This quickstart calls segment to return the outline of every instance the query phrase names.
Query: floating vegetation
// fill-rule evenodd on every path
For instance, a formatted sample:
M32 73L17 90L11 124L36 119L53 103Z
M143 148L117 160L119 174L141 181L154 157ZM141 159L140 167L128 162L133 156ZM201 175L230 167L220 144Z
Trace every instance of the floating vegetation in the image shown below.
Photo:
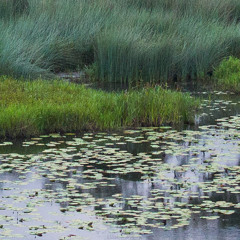
M194 92L193 94L198 97L203 98L203 99L199 108L199 112L195 119L195 123L198 124L215 124L215 120L219 118L227 117L229 117L235 115L239 113L240 105L240 103L239 96L234 94L233 92L225 91L227 92L217 91L210 91L206 92Z
M139 238L143 235L152 233L153 229L172 230L187 226L195 219L207 221L218 221L229 216L239 215L240 177L239 155L240 151L240 115L227 118L218 119L215 125L200 126L198 131L187 130L177 131L169 127L132 129L117 133L86 133L78 136L74 133L47 135L22 141L19 147L19 151L12 152L12 142L4 142L0 147L0 214L0 236L4 239L28 239L30 235L47 239L83 239L106 230L114 235L114 239L131 236Z

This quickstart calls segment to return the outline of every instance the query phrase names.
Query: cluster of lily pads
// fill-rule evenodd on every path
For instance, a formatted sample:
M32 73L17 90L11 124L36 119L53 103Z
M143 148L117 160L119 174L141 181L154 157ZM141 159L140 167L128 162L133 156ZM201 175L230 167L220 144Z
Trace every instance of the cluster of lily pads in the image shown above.
M238 96L234 95L234 93L228 92L215 91L209 92L210 91L206 92L195 92L194 95L203 98L202 103L199 109L200 109L201 112L196 116L196 123L207 124L210 122L214 122L217 118L220 118L224 116L229 116L236 115L238 112L240 106L240 102Z
M114 240L118 237L139 237L145 234L151 234L154 229L172 230L189 225L192 219L200 218L208 220L213 220L239 212L240 205L239 201L240 195L240 172L239 161L240 115L218 119L214 125L200 126L197 131L188 130L176 131L167 126L158 128L142 128L116 133L86 133L81 136L77 136L73 133L63 135L57 134L43 135L17 144L7 141L0 143L0 237L7 239L25 238L30 236L48 239L59 237L59 239L86 239L92 233L107 230L115 233ZM217 98L203 101L202 109L209 110L209 116L218 111L230 111L229 106L233 107L238 106L239 102L228 100L221 100ZM213 93L217 96L223 93Z
M44 135L21 143L19 152L12 153L13 142L2 142L0 148L0 236L4 239L25 239L30 235L47 239L57 235L61 239L85 239L83 232L93 232L108 229L118 236L139 237L144 234L151 234L153 228L169 230L187 226L193 217L214 220L222 216L234 214L240 207L239 199L240 193L240 168L239 164L240 142L240 115L232 117L218 119L215 125L200 126L198 131L187 130L177 131L170 127L150 128L142 128L116 133L86 133L81 136L77 136L73 133L63 135L57 134ZM218 196L218 201L212 196Z

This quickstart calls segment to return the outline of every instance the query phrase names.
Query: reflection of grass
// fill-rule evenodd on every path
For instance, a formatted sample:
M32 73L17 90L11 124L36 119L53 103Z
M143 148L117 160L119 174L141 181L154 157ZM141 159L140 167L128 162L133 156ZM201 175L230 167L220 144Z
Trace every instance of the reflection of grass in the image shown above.
M230 59L226 59L222 61L220 65L216 69L214 74L217 80L217 84L221 89L236 92L240 92L240 59L235 58L233 57L228 58Z
M187 94L165 90L159 87L153 88L145 88L139 91L131 90L127 92L115 93L109 93L85 88L84 86L58 81L48 82L50 81L37 80L33 82L29 81L18 81L1 76L0 87L0 135L3 136L15 137L26 136L48 132L58 132L77 131L101 129L111 129L128 126L157 126L163 123L191 122L193 118L193 109L198 105L198 101L193 99Z
M50 78L53 71L64 71L68 69L84 68L85 65L94 67L88 67L89 73L98 79L113 81L133 82L138 80L147 81L157 81L175 77L181 78L202 77L215 65L219 63L223 58L232 54L239 54L240 33L238 21L240 14L240 2L236 0L221 1L217 0L102 0L95 1L83 0L18 0L18 6L21 10L16 11L12 0L1 0L0 5L0 16L1 20L0 27L1 34L0 39L0 74L6 74L15 76L36 77L42 76Z

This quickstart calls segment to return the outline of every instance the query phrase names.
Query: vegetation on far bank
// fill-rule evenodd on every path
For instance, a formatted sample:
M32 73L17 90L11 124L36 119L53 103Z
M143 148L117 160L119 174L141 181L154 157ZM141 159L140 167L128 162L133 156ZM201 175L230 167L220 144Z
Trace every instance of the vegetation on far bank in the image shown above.
M217 87L223 90L225 90L233 92L240 93L240 59L234 57L230 57L230 58L223 60L220 65L216 68L214 72L214 76L216 79L216 83Z
M55 132L77 132L87 130L109 130L124 127L149 126L159 126L166 123L192 122L194 117L194 111L200 102L193 98L188 94L166 90L160 87L151 87L138 90L133 90L117 93L109 93L102 91L86 88L85 86L61 81L48 81L44 80L28 81L15 80L7 77L0 77L0 137L21 137L39 134Z
M97 79L113 81L133 82L140 79L144 81L160 81L171 79L203 77L216 66L220 63L222 59L230 55L239 56L240 50L240 1L236 0L221 1L217 0L136 0L42 0L1 0L0 5L0 74L11 75L16 77L23 76L27 78L52 77L54 72L87 67L88 71Z

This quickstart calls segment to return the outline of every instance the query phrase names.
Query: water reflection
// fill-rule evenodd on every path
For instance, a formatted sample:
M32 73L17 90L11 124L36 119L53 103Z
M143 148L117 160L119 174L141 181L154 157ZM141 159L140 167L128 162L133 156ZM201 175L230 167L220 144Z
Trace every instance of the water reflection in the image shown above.
M130 130L123 133L109 133L83 134L79 136L67 136L43 137L34 141L28 140L28 143L16 142L9 146L1 146L0 151L1 155L0 174L0 235L2 239L33 239L37 238L48 239L120 239L127 234L127 239L132 239L133 235L141 233L147 233L136 237L143 240L170 239L240 239L240 228L239 209L234 207L240 202L239 172L240 168L239 133L239 118L219 122L218 126L209 126L194 131L186 130L179 132L175 130L152 129ZM220 217L212 220L201 218L215 216Z

